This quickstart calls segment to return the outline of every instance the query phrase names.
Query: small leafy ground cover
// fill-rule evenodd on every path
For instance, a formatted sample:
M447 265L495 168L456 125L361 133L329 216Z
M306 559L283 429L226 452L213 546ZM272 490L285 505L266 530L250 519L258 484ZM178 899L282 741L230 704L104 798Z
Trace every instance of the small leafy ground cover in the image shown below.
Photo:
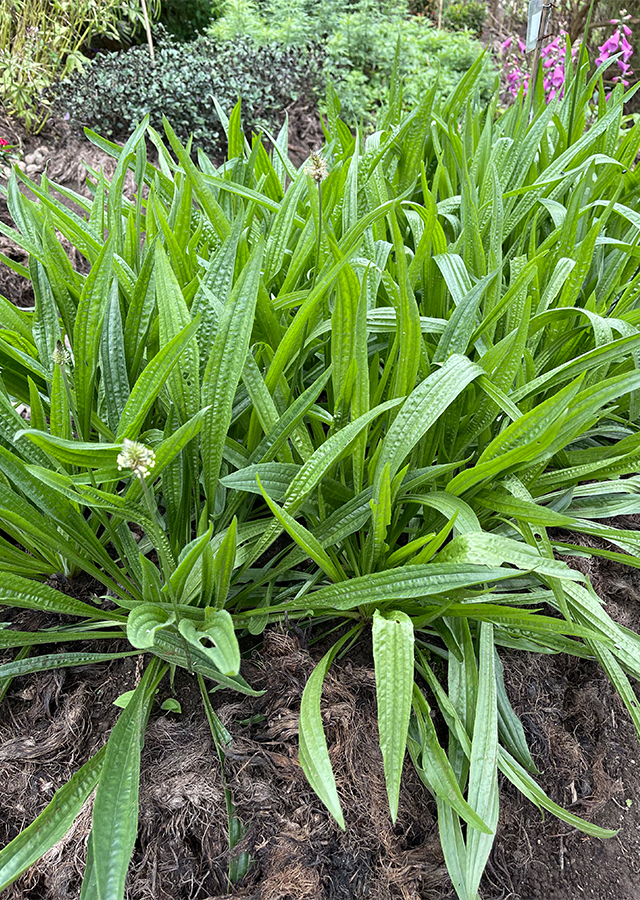
M143 120L123 149L94 133L90 139L118 160L112 180L96 171L93 200L14 171L6 196L15 226L0 229L29 254L28 265L3 260L34 287L33 311L0 302L0 411L0 603L54 616L56 625L2 630L2 647L17 655L0 669L4 692L16 676L144 656L106 744L62 787L40 817L0 851L0 884L8 886L65 835L96 788L81 898L122 898L138 831L140 763L145 731L158 690L184 669L199 695L222 767L233 757L233 734L212 705L211 688L259 701L262 687L241 658L269 627L283 621L323 639L323 654L302 686L297 731L300 769L339 827L345 827L344 781L338 782L322 717L322 684L331 685L333 663L371 645L379 740L390 824L399 818L405 762L433 798L444 862L458 898L475 900L499 825L500 776L535 804L595 841L615 834L561 806L542 789L523 726L505 689L502 658L512 653L564 654L602 667L638 733L640 724L632 681L640 674L639 634L611 617L585 572L567 562L584 554L582 537L594 538L590 555L637 567L637 532L608 519L637 512L638 426L638 154L640 125L622 131L624 94L621 85L608 98L583 65L562 99L521 99L501 115L480 100L481 59L448 97L429 90L408 116L396 81L381 129L365 139L340 120L338 99L329 93L326 148L297 170L288 157L286 126L269 157L259 139L246 143L238 106L226 121L229 160L218 168L200 151L196 162L166 121L164 137ZM232 792L222 790L230 846L228 881L240 883L250 861ZM58 578L75 580L83 572L101 586L84 601L59 589ZM73 266L59 235L72 245L87 265ZM129 170L138 188L132 200L121 191ZM147 137L158 153L158 166L148 163ZM66 645L64 652L41 652L53 642Z

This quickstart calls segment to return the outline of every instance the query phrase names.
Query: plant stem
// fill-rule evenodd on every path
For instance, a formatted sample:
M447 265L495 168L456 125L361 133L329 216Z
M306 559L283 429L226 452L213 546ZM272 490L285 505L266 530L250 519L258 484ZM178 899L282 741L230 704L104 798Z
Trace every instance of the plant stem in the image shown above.
M180 618L178 605L170 583L170 576L175 568L173 561L167 555L162 534L157 522L157 505L144 476L139 477L150 517L151 537L158 554L168 595L173 606L176 619L176 629ZM182 636L185 651L188 673L193 674L192 660L187 640Z
M65 366L64 363L61 367L61 372L66 392L70 410L78 436L82 442L84 440L84 436L80 425L75 402L68 380Z
M322 238L322 189L321 182L318 185L318 230L316 250L316 260L312 284L312 290L315 285L320 265L320 261Z
M151 32L150 24L147 7L146 0L141 0L141 3L144 20L147 39L151 59L153 64L155 64L155 56Z

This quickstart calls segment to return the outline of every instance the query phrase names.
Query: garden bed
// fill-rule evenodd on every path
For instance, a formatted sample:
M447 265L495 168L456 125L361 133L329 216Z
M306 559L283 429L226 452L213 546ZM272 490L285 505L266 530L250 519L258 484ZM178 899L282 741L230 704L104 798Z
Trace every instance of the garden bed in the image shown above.
M140 813L138 835L127 880L127 896L133 898L176 898L176 900L222 900L223 897L253 898L253 900L323 900L323 898L453 898L450 882L438 834L436 804L407 760L400 790L398 822L392 824L389 809L388 772L386 780L379 746L376 674L379 676L378 659L375 672L369 634L369 618L374 614L363 611L364 600L354 616L360 616L366 628L359 643L347 656L334 662L324 682L322 718L347 830L343 833L309 784L298 760L298 718L303 690L324 650L331 645L323 645L321 634L308 628L308 607L294 604L286 606L287 614L279 620L283 605L270 612L271 620L263 640L257 634L247 643L245 626L250 626L257 620L244 617L247 610L238 604L234 622L226 609L232 631L235 626L242 637L242 674L252 687L264 692L259 698L230 694L223 690L211 692L211 700L222 724L233 737L225 752L224 774L199 697L196 681L179 670L174 686L164 681L152 709L141 762ZM596 663L563 655L543 655L511 651L503 647L516 646L538 611L546 613L543 624L550 631L560 614L549 590L544 595L549 604L543 604L541 594L525 597L531 612L514 607L520 615L514 627L515 635L504 628L505 614L501 620L494 611L501 639L496 642L503 660L508 697L520 719L538 771L537 779L552 801L602 827L621 829L616 837L607 841L587 837L548 814L546 819L508 783L501 781L501 821L481 889L482 900L571 900L577 896L597 897L603 900L636 900L640 888L640 856L639 768L637 737L621 699ZM105 742L120 714L114 700L141 685L138 697L148 681L141 682L151 655L145 657L139 648L154 646L154 650L162 647L152 643L127 642L124 640L125 631L118 632L116 641L86 641L87 633L82 633L83 643L78 650L93 651L131 649L138 655L112 661L105 667L72 664L66 668L13 679L4 702L0 707L0 845L10 841L47 806L56 792ZM91 797L64 838L6 890L7 899L32 898L32 900L78 900L91 822ZM499 570L498 577L506 581L517 574L528 590L531 586L523 576L536 575L544 586L556 578L557 564L535 548L508 536L508 532L499 530L501 514L503 522L512 515L504 489L498 485L493 496L479 494L478 513L486 523L489 509L496 520L493 525L495 533L486 532L479 537L486 540L476 554L482 553L484 545L490 557L494 547L502 542L504 555L495 565L503 563L521 570L518 574L512 568ZM607 560L566 557L576 568L582 568L601 597L614 621L636 632L640 630L640 577L635 570ZM93 147L88 157L84 145L74 144L62 129L61 137L39 144L47 148L33 158L50 159L49 175L76 190L88 193L79 159L83 158L92 169L104 165L107 176L113 172L114 164ZM382 576L387 580L377 588L383 607L389 593L395 590L396 568L407 556L407 542L414 532L394 537L396 548L388 547L384 541L387 525L379 542L378 553L388 554L376 571L375 562L365 560L363 567L372 581ZM5 609L2 615L19 632L39 632L48 626L58 627L72 620L59 615L49 617L43 612ZM68 581L59 574L49 578L49 586L83 601L102 595L108 582L92 582L87 576ZM446 543L461 508L469 521L477 513L461 504L453 515L446 505L444 514L449 530L440 532L442 539L433 552L437 554L443 546L443 567L460 572L460 558L445 556L455 540L454 550L467 538L462 532ZM29 307L34 302L27 280L3 268L3 279L0 289L17 306ZM311 592L311 597L325 590L319 609L331 608L326 602L326 594L339 586L341 572L330 557L311 544L312 558L330 571L329 578L334 584ZM115 448L111 445L112 462L118 469L131 468L126 477L139 478L144 486L147 472L140 461L121 463L125 446ZM231 852L228 845L228 803L231 796L236 815L247 831ZM315 412L313 437L321 449L335 436L328 437L325 429L326 411L319 407ZM473 555L473 545L467 560L461 550L464 565L486 566L482 573L473 570L468 576L472 587L485 584L485 570L488 568L483 559ZM228 878L230 864L243 852L251 862L247 874L232 885ZM47 355L37 347L44 363L53 360L58 375L71 362L61 343L55 345L54 354ZM307 173L309 184L304 187L315 191L326 174L326 163L320 156ZM317 145L319 134L302 129L298 132L299 146L294 155L297 164L310 146ZM474 638L487 632L482 614L470 603L468 609L457 613L467 621L468 615L477 627ZM445 309L445 284L437 272L431 274L439 289L443 316L449 314L448 323L453 320L455 309L452 303ZM401 252L403 238L396 223L394 262L404 278L405 254ZM148 564L157 573L163 542L144 547ZM628 531L638 530L637 518L610 520L628 542L630 539ZM445 748L450 721L445 722L437 710L433 712L438 738ZM10 242L2 243L2 251L23 265L28 261L25 252ZM506 429L500 415L491 427L495 426L494 442L518 424L519 409ZM299 303L300 294L282 289L283 305L277 311L286 310L282 318L295 315L289 312L292 302ZM431 336L443 333L438 320L425 321L432 352L442 344ZM251 550L256 552L249 565L264 566L264 550L271 546L268 539L261 548L261 537ZM133 527L125 533L135 556L136 542L145 531L133 517ZM450 479L449 486L457 482L449 495L458 498L465 490L459 479L472 473L473 466ZM435 650L430 660L445 683L442 647L431 644ZM509 271L509 299L517 295L519 264L514 264ZM123 599L130 622L135 617L128 612L152 604L144 602L150 594L144 592L149 585L142 580L144 590L137 593L145 599L127 608L128 598ZM487 653L475 672L485 685L495 686L495 677L486 678ZM112 561L104 551L106 545L116 550L117 540L110 545L106 539L97 558L107 572ZM35 417L40 414L41 429L48 427L44 410L39 413L36 395L27 391ZM386 463L387 490L391 493L390 470L395 479L404 457L392 460L396 468ZM83 275L86 270L84 256L73 259L74 249L63 242L64 248ZM175 698L181 706L181 713L163 711L161 704L168 698ZM236 560L235 525L228 525L227 533L233 536L233 555L229 558L229 578ZM157 357L164 337L153 336L153 352L149 349L148 364ZM298 277L305 290L314 291L316 269L309 289L307 265ZM223 607L228 593L229 581L220 589L217 581L215 591L222 591L222 602L211 610L214 615ZM192 535L192 518L186 519L185 541L181 537L178 549L182 550ZM509 329L523 316L522 306L509 311ZM155 455L146 446L141 447L149 470L155 466ZM313 571L309 559L295 565L304 578ZM361 587L361 567L354 566L347 577ZM163 278L169 270L165 255L158 251L158 263ZM348 213L341 211L341 224L361 211L356 202ZM448 421L442 420L442 447L448 451ZM423 608L407 607L418 623L418 633L424 624L420 620ZM242 466L221 482L230 494L233 489L233 478ZM409 373L405 395L414 390L417 372ZM421 302L424 304L426 276L416 277L413 285L421 284ZM557 516L557 510L540 504L539 515ZM322 231L314 266L321 272ZM151 536L158 507L152 507L147 534ZM51 567L35 573L36 580L43 572L57 571L59 560L55 558ZM252 592L265 582L247 576ZM332 387L318 397L320 404L328 404ZM572 515L578 516L587 503L581 507L579 492ZM413 254L423 245L420 238L411 237ZM418 665L417 682L424 689L422 661ZM97 812L101 797L109 796L101 782L96 803ZM429 521L425 515L425 533L438 521L434 514ZM399 598L412 600L430 595L416 590L415 595ZM459 595L455 584L450 590L452 606ZM313 510L306 520L309 528L316 528ZM91 408L88 408L86 434L91 434ZM572 535L573 543L588 543L583 535ZM305 447L304 464L318 451L312 447L308 454ZM571 583L575 573L564 570L561 576ZM138 734L135 721L126 717L135 704L120 721L133 721L132 733ZM436 612L443 620L448 617L447 605ZM292 609L299 616L297 624L288 621ZM213 669L214 675L226 676L227 668ZM25 464L18 471L31 471L37 464ZM421 536L432 545L435 532ZM51 644L49 652L58 652L64 645ZM307 346L306 330L301 337L301 350ZM446 208L457 210L456 195ZM551 397L540 402L539 409L549 410L542 405L555 400ZM53 532L57 527L55 515L49 514ZM427 648L433 635L422 641L420 649ZM456 654L450 651L449 666L454 667ZM449 249L444 230L441 228L441 242ZM14 659L13 651L3 656L2 662ZM26 330L26 324L14 311L11 313ZM379 373L379 362L370 369L377 378ZM195 480L197 499L200 499L200 480ZM76 339L73 329L66 329L65 336ZM184 154L181 159L188 172L189 158ZM637 467L633 459L623 476ZM404 568L396 580L409 579ZM2 218L9 221L6 207L0 209ZM139 250L137 243L130 242L131 254ZM330 479L333 492L340 488L340 484ZM115 506L109 507L112 517L120 514ZM387 436L402 416L392 420ZM421 385L446 368L432 372ZM610 429L605 434L617 437L619 431ZM626 695L628 707L633 711L635 704ZM234 185L241 197L245 185ZM191 316L183 296L180 294L187 316ZM164 570L164 586L172 583ZM347 610L336 601L334 611ZM268 507L281 513L274 500ZM183 664L190 667L188 648ZM172 422L165 423L166 433L171 433ZM474 264L470 250L466 250L472 269ZM188 284L196 285L200 270ZM342 325L343 337L348 333L348 323ZM105 476L100 484L108 484L112 476ZM528 514L517 507L514 516ZM204 582L204 561L200 571L201 582ZM576 307L581 284L576 284ZM260 371L263 360L259 358L255 370ZM272 221L264 214L265 229ZM106 369L107 351L100 365ZM101 221L99 235L103 238L104 222ZM415 496L410 496L406 504L416 503ZM248 320L247 340L251 333L251 321ZM25 147L28 156L37 147ZM198 378L197 362L194 365L194 379ZM24 553L20 561L21 570L27 557ZM264 606L269 606L271 595L267 594ZM567 630L569 634L585 635L583 632ZM465 600L476 597L471 589ZM498 732L497 715L494 719L494 731ZM588 453L591 445L576 451ZM94 453L94 447L77 452ZM179 621L191 623L194 632L192 620L185 617ZM422 566L425 570L430 565L431 557ZM249 613L261 613L257 605ZM335 416L340 407L330 406ZM244 215L238 217L240 225L244 225ZM265 205L271 211L275 200ZM155 296L167 299L161 290ZM586 403L584 395L579 393L580 402ZM587 653L590 645L578 648ZM410 689L413 688L413 659ZM434 506L439 515L442 511L437 503ZM215 553L225 557L219 546ZM166 440L158 429L159 441ZM216 473L215 488L218 486L219 472ZM511 451L502 447L504 457ZM78 421L76 409L73 409L73 418ZM67 465L76 466L76 457ZM363 535L359 546L366 547ZM248 236L253 240L253 230L248 230ZM69 420L70 401L65 416ZM93 455L87 468L95 464ZM396 484L402 485L403 472ZM194 260L199 267L203 257ZM116 591L110 594L122 601ZM417 323L421 341L421 322ZM508 415L514 411L507 403ZM168 505L163 506L169 520ZM102 574L93 566L97 578ZM234 678L239 668L231 669ZM330 174L336 182L337 171ZM75 359L81 358L73 347ZM592 523L590 533L598 530ZM515 376L511 375L506 392ZM117 579L126 569L116 572ZM15 395L24 399L24 391ZM425 431L413 443L421 441ZM560 540L557 531L552 540ZM494 691L494 709L498 710ZM141 414L140 428L146 413ZM245 570L239 573L238 585ZM315 200L317 194L307 191ZM235 392L238 380L231 386ZM394 283L387 279L385 287ZM182 289L178 286L174 299ZM593 353L601 353L598 345ZM435 358L435 366L443 360ZM325 502L321 492L319 503ZM598 513L590 513L597 521ZM173 620L161 624L171 626ZM492 643L490 659L494 659ZM560 314L567 308L560 305ZM553 325L562 328L562 321ZM112 434L119 434L114 425ZM286 537L283 546L290 546ZM330 573L338 571L337 579ZM345 627L344 621L335 628ZM367 324L365 323L365 353ZM21 403L23 409L28 409L26 403ZM482 469L477 483L482 481ZM295 599L304 594L301 589ZM443 637L445 647L451 647ZM448 458L461 459L453 454ZM136 807L128 806L128 813ZM46 646L38 647L37 654ZM229 415L231 422L231 396ZM248 198L253 201L255 192ZM425 468L415 470L424 473Z
M154 707L142 757L139 835L128 880L128 897L152 900L321 900L371 898L378 900L450 900L453 896L440 849L434 803L409 762L405 766L397 824L389 819L382 762L378 744L373 663L368 648L333 666L323 692L323 719L348 829L343 834L308 785L298 762L297 716L303 687L320 655L306 629L287 630L285 625L266 634L263 650L254 652L243 666L243 674L265 696L237 698L224 692L212 695L219 716L234 738L225 761L227 783L247 834L230 857L245 849L253 859L247 876L231 889L226 880L229 858L223 776L195 684L186 674L177 675L175 694L183 714L163 714L159 705L169 694L167 684ZM582 897L604 900L636 900L640 886L640 751L628 715L602 671L593 663L557 656L504 654L506 688L524 727L542 785L552 799L601 826L620 829L617 838L606 841L590 838L541 813L504 781L501 786L501 822L481 891L482 900L572 900ZM108 667L88 666L16 679L0 708L0 844L11 839L46 806L55 791L103 744L118 716L113 701L138 683L143 657L113 661ZM92 810L89 802L69 835L2 895L9 900L76 900L79 896ZM640 573L605 560L590 560L589 575L614 618L632 629L640 628ZM29 612L18 612L12 620L18 628L31 631L46 624ZM60 579L53 585L86 599L91 583L63 584Z

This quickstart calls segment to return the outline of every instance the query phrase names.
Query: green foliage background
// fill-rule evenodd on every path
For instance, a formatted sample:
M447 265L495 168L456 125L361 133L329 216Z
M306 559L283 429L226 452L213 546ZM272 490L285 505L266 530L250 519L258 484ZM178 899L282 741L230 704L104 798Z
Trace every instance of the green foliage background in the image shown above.
M330 78L340 100L344 119L354 126L360 121L369 132L387 103L395 63L398 77L405 79L404 102L410 109L437 81L442 91L453 89L483 50L481 46L468 32L437 31L425 18L408 18L405 4L359 0L346 7L335 0L321 4L298 0L276 0L259 7L250 0L228 0L206 35L187 42L174 41L161 28L155 30L157 64L152 65L145 44L115 53L98 55L87 70L63 81L57 94L59 110L71 116L74 122L91 125L107 136L128 136L142 116L149 114L153 125L159 128L163 114L168 116L184 141L192 132L198 144L212 152L222 134L216 103L228 113L242 96L246 127L277 129L287 108L298 100L326 112L326 81ZM490 98L496 74L488 58L478 85L484 99Z

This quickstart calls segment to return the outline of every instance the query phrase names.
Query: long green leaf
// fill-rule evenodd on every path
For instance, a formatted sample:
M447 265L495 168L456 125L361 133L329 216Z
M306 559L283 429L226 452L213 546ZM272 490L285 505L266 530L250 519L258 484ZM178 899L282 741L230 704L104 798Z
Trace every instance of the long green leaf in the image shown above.
M113 729L107 743L103 766L94 804L92 830L89 838L93 846L93 860L98 900L121 900L124 896L125 879L137 835L138 819L138 793L140 773L140 758L144 729L157 684L158 666L151 665L147 670Z
M353 636L353 632L348 632L326 653L314 669L305 686L301 700L299 726L299 758L301 766L311 786L344 831L345 822L337 792L335 779L329 755L322 722L321 705L322 686L331 663L346 641Z
M26 828L0 851L0 890L4 890L35 862L64 837L98 782L104 765L106 750L104 746L86 763L76 773L65 785L57 790L52 800L38 817Z
M413 692L414 666L414 644L413 625L410 618L402 611L393 611L383 614L376 610L373 619L373 651L375 670L379 734L392 821L397 819L400 785L406 747Z

